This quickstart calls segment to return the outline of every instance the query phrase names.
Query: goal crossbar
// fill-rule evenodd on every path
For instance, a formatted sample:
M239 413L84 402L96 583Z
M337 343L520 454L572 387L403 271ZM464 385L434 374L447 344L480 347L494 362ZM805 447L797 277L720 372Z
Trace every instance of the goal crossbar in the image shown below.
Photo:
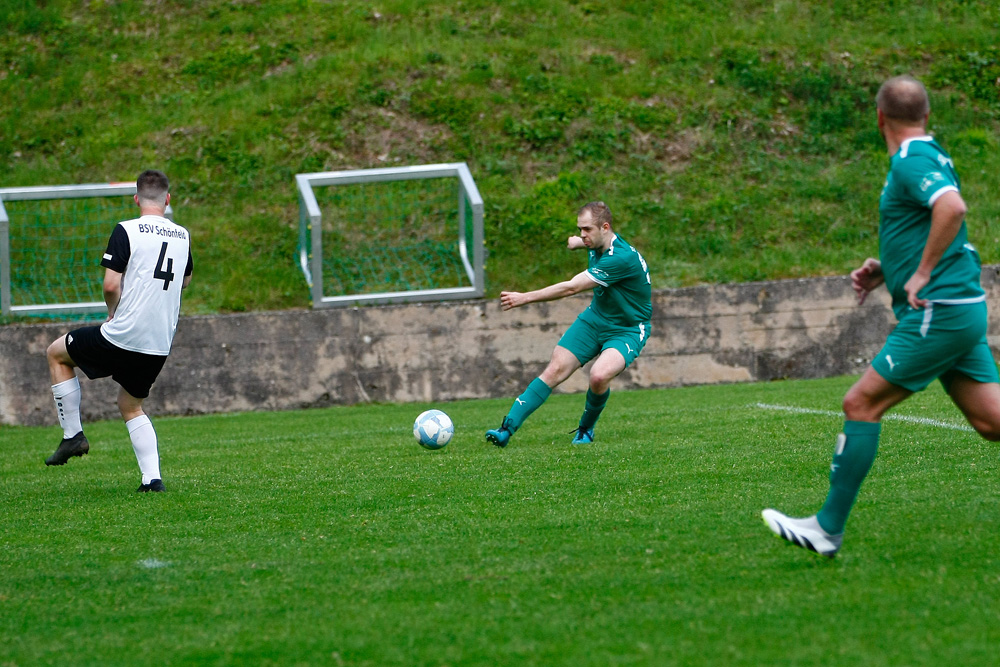
M299 248L299 265L309 285L314 308L320 308L367 304L470 298L478 298L484 294L484 258L483 201L466 163L439 164L296 174L296 181L300 203ZM459 224L457 232L458 252L470 286L447 288L420 289L328 296L323 293L323 255L322 246L323 216L313 188L319 187L374 183L433 178L455 178L458 183L457 207ZM472 214L472 238L470 249L463 226L467 215L466 206Z
M25 305L11 304L10 221L4 202L23 201L34 201L99 197L129 196L136 194L136 182L119 182L115 183L48 186L0 187L0 312L4 315L67 314L89 314L103 312L107 307L103 301ZM168 206L164 216L173 220L172 207Z

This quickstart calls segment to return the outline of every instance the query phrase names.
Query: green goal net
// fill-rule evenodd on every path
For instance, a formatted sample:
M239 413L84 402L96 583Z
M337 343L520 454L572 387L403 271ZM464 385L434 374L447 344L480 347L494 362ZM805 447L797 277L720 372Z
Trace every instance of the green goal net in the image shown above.
M37 187L31 188L0 188L0 288L4 315L43 317L63 319L103 319L106 315L102 286L104 271L99 265L109 237L117 222L137 217L138 211L132 198L135 191L134 184Z
M390 302L474 297L482 294L482 202L464 164L457 164L297 175L300 195L300 263L312 290L314 308L374 302Z

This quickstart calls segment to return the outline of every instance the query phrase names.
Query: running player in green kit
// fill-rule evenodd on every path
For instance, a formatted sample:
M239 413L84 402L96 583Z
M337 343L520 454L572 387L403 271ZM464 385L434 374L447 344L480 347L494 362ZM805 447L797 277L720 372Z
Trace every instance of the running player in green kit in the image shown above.
M789 542L832 558L840 548L846 521L861 485L876 457L882 417L890 408L938 379L977 432L990 441L1000 440L1000 376L986 340L987 314L978 253L968 240L964 219L966 208L952 160L925 130L929 114L929 101L922 83L905 75L885 81L876 97L878 125L890 154L890 170L880 198L879 260L869 258L850 277L860 302L884 281L889 290L898 324L871 365L844 398L845 425L837 439L830 476L830 492L817 515L797 520L769 508L761 514L771 530Z
M504 447L530 414L544 403L553 389L567 379L581 366L596 358L590 370L590 379L584 411L572 442L578 444L593 442L595 425L610 395L610 382L638 357L649 337L652 311L650 279L646 263L639 252L613 232L611 211L604 202L591 202L582 207L577 214L578 236L568 237L569 250L589 248L588 269L568 280L531 292L501 292L501 309L508 310L535 302L555 300L593 289L593 299L559 341L546 368L515 401L500 427L486 431L486 440L499 447Z

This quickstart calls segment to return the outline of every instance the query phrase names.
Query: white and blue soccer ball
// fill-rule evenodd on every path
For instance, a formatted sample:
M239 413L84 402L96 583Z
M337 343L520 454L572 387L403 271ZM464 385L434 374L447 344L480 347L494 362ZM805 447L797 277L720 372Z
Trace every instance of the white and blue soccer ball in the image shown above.
M413 432L420 445L428 449L435 450L440 449L447 445L454 434L454 425L450 417L441 410L433 409L421 413L415 420Z

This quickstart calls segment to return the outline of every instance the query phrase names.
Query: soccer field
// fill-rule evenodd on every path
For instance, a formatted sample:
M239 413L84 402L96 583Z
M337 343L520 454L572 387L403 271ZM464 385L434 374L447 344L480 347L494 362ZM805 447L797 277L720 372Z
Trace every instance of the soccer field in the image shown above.
M997 447L964 428L962 418L937 386L905 403L884 424L880 453L853 512L842 551L834 561L787 545L767 531L758 514L770 505L793 514L812 514L825 496L841 397L854 378L820 380L613 393L592 446L569 444L584 397L554 395L502 451L484 443L483 430L498 425L509 399L441 403L458 426L454 440L440 452L423 451L412 438L411 421L427 405L373 405L289 412L156 419L166 494L135 494L139 474L125 428L119 421L87 425L92 453L57 469L42 464L60 438L57 428L0 428L0 497L4 510L0 556L0 665L268 664L279 665L996 665L1000 633L1000 475Z

